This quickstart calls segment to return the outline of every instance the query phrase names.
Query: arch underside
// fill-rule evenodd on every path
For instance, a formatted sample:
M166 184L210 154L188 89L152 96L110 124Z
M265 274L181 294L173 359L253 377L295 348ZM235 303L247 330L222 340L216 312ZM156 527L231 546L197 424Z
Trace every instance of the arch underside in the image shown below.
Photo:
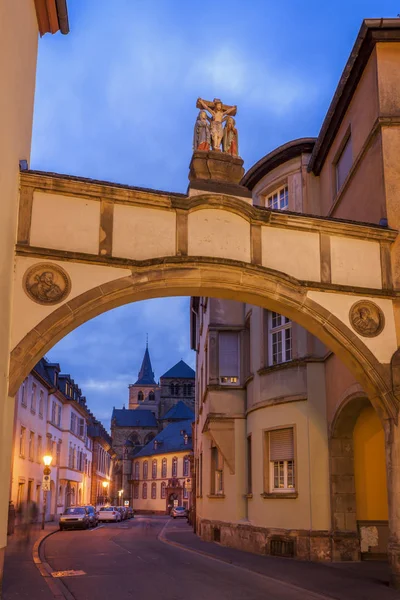
M328 310L306 296L310 288L306 282L300 282L292 277L266 268L235 261L201 258L173 257L148 261L141 266L134 266L127 270L127 275L93 288L59 306L24 337L11 352L9 393L14 396L24 378L44 354L64 336L85 322L111 309L132 302L155 298L173 296L200 296L224 298L260 306L283 314L305 328L318 338L343 361L363 388L381 418L397 418L397 402L392 390L389 365L382 365L355 333Z

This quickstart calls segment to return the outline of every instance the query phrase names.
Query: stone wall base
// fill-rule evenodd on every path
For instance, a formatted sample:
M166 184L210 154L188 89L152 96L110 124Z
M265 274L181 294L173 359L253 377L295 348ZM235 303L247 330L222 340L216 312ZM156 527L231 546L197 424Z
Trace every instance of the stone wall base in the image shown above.
M135 515L164 515L165 517L166 513L165 510L147 510L137 509L133 509Z
M301 560L318 561L353 561L360 560L360 545L358 532L343 532L299 530L292 530L256 527L251 525L229 523L204 519L197 517L197 534L205 541L214 541L226 546L257 554L284 556Z

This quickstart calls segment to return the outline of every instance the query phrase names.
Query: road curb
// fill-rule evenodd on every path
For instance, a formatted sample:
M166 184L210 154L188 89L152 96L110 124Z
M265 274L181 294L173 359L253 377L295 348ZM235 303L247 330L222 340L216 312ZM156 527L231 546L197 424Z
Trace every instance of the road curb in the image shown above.
M217 557L202 550L197 550L175 541L169 540L166 536L165 531L168 526L169 522L168 520L157 537L158 540L168 545L196 554L200 555L212 560L226 564L232 567L240 569L252 574L257 575L275 583L280 583L281 585L294 591L301 591L307 593L310 600L337 600L332 596L323 595L317 592L312 591L305 588L262 573L248 568L233 562L232 560Z
M51 574L53 570L47 561L45 560L43 543L51 536L58 532L58 530L53 530L41 536L34 544L32 551L32 558L41 575L44 579L55 599L60 600L75 600L73 596L63 582L59 579L54 579Z

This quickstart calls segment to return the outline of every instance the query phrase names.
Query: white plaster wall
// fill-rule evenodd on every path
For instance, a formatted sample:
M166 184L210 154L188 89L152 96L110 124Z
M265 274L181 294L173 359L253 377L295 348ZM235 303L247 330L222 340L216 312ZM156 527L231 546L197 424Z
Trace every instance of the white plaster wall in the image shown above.
M319 234L272 227L262 226L262 266L270 268L287 274L301 280L320 281L320 249Z
M40 247L94 254L98 254L99 248L100 202L83 198L35 191L33 199L30 241L30 245Z
M350 238L331 236L331 269L332 283L337 284L364 287L376 288L378 289L382 287L381 274L380 247L379 243Z
M188 254L191 256L200 256L217 257L250 262L250 224L243 218L235 214L219 209L201 209L190 213L188 217Z
M176 255L176 215L174 211L163 210L118 204L114 205L113 238L113 256L139 260Z

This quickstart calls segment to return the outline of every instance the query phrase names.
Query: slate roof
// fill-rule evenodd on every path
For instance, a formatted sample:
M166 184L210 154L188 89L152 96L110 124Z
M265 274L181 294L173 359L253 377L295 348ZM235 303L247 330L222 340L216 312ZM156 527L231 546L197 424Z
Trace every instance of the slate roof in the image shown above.
M188 365L182 360L181 360L169 370L161 376L161 379L168 378L193 379L195 379L195 371Z
M35 372L45 381L52 387L54 386L54 382L49 372L48 367L49 367L51 363L47 363L49 362L43 357L35 366L33 369L34 373Z
M139 409L135 410L129 409L115 409L114 407L112 414L111 421L115 420L115 424L118 426L133 427L152 427L157 428L157 422L155 417L152 411L144 409Z
M156 385L154 378L154 371L153 373L149 352L147 345L146 348L142 363L141 368L138 374L138 379L134 385Z
M178 403L169 409L162 419L163 420L189 420L193 421L195 417L194 413L183 401L179 401Z
M140 451L134 456L136 457L149 456L182 451L191 451L193 448L191 433L192 419L179 421L170 424L163 430ZM185 446L184 439L184 435L181 434L182 430L188 434L188 442ZM157 440L157 447L155 447L155 443Z

